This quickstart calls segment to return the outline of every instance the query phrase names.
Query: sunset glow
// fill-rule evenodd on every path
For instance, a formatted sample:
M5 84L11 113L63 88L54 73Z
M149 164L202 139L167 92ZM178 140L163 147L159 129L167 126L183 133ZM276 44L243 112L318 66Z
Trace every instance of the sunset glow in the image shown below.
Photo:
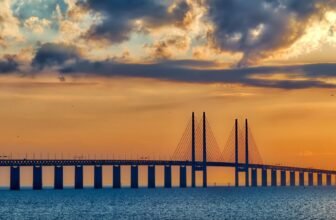
M90 157L138 157L142 156L168 158L173 153L193 111L200 116L205 111L221 149L223 149L236 118L242 123L245 118L249 119L261 156L269 163L335 169L336 127L335 121L336 101L336 6L335 0L318 0L303 4L292 1L254 1L236 0L232 5L220 0L170 0L164 1L144 0L130 1L128 7L121 1L85 0L61 0L39 1L0 0L0 137L1 154L22 157L26 155L68 157L83 155ZM230 181L218 180L225 184Z

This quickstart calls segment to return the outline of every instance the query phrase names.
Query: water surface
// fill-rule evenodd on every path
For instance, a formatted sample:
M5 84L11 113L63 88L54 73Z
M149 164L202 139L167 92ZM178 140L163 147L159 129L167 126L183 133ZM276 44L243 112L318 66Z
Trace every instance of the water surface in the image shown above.
M160 188L156 189L104 189L100 190L90 189L76 190L72 189L58 190L49 189L40 191L26 190L16 191L0 190L0 219L7 219L336 219L336 187L285 187L249 188L217 187L208 189L198 188L194 189L190 188L184 189L177 188L169 189Z

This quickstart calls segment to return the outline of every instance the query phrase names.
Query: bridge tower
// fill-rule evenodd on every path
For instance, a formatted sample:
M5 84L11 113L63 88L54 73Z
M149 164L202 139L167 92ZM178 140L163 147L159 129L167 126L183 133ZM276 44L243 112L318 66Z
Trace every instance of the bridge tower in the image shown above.
M249 187L249 152L248 125L248 121L249 120L245 119L245 165L243 165L239 164L239 137L238 139L239 136L238 131L239 133L238 124L238 119L235 119L235 185L236 187L239 186L239 172L245 172L245 186Z
M239 165L238 148L239 145L238 140L238 119L235 119L235 186L238 187L239 185Z
M192 152L191 151L192 155L191 154L192 158L192 187L195 187L196 185L196 163L195 159L196 155L195 148L195 119L194 112L192 112L192 138L191 142Z
M207 156L206 139L206 119L205 112L203 112L203 187L207 187Z
M203 187L207 187L207 137L206 116L205 112L203 112L202 123L201 132L202 130L202 144L201 142L202 148L202 161L196 161L196 137L195 120L195 116L193 111L192 116L192 120L191 127L192 125L191 140L191 158L192 164L191 177L192 187L196 187L196 173L197 171L201 171L203 175L202 177L203 181Z
M245 184L247 188L249 185L249 152L248 148L249 150L248 133L248 121L249 120L245 119Z

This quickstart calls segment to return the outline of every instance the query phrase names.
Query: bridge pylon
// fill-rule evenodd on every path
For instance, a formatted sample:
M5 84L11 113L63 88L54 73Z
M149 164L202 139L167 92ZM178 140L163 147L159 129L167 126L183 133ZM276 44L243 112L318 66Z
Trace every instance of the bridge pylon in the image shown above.
M238 187L239 185L239 172L244 172L245 174L245 185L247 188L250 184L249 183L249 142L248 135L249 137L248 129L249 131L248 124L248 119L245 119L245 144L245 163L243 167L242 164L239 163L239 134L238 119L235 119L235 130L234 128L235 134L235 186Z
M207 187L207 147L206 130L206 119L205 112L203 112L203 187Z
M239 165L238 150L239 146L238 133L238 119L235 119L235 186L238 187L239 185Z
M196 137L195 120L195 116L193 111L192 116L192 120L191 127L192 125L191 139L192 137L191 144L191 152L192 168L191 177L192 183L192 187L196 187L196 172L199 171L203 172L203 187L207 187L207 140L206 135L207 137L206 115L204 111L203 113L202 122L201 132L202 130L202 144L201 142L202 148L202 159L201 163L197 162L196 161Z
M195 141L195 116L193 111L192 113L192 131L191 150L192 166L192 178L191 176L192 182L192 187L195 187L196 185L196 159L195 161L196 156Z
M245 119L245 184L247 188L249 185L249 148L248 131L248 121L249 120Z

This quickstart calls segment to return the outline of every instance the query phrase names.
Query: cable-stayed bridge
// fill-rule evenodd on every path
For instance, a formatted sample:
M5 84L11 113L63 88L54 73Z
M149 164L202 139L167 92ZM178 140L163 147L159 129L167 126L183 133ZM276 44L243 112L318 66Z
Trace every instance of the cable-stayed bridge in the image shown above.
M118 188L122 187L121 180L121 166L130 166L131 170L130 174L131 188L139 188L139 166L148 166L148 188L156 188L156 179L155 170L156 166L164 166L164 187L168 188L172 187L172 166L179 166L179 187L187 187L187 167L191 167L191 187L196 187L196 172L202 172L203 187L207 187L207 167L232 167L235 171L235 186L239 186L239 173L245 173L245 187L258 186L258 170L261 170L261 186L268 186L268 173L270 173L271 182L271 186L277 186L277 173L280 172L280 186L287 186L286 173L289 173L289 186L296 186L296 173L299 173L299 186L305 186L305 176L308 176L308 186L314 186L314 176L317 176L317 185L323 185L323 177L327 186L332 184L331 177L336 175L336 171L316 168L310 168L264 164L253 137L251 130L248 125L248 121L246 118L242 126L236 119L229 137L222 151L217 142L204 112L201 120L197 120L193 112L192 116L171 158L166 160L146 159L91 159L11 159L13 158L0 159L0 166L10 167L10 190L20 190L20 167L25 166L33 167L33 180L32 184L33 188L37 190L43 188L42 177L42 167L47 166L54 166L54 189L63 189L63 166L71 166L75 167L74 186L77 190L83 188L83 166L94 166L94 188L98 189L103 187L103 174L102 170L103 166L113 166L113 179L112 184L113 188Z

